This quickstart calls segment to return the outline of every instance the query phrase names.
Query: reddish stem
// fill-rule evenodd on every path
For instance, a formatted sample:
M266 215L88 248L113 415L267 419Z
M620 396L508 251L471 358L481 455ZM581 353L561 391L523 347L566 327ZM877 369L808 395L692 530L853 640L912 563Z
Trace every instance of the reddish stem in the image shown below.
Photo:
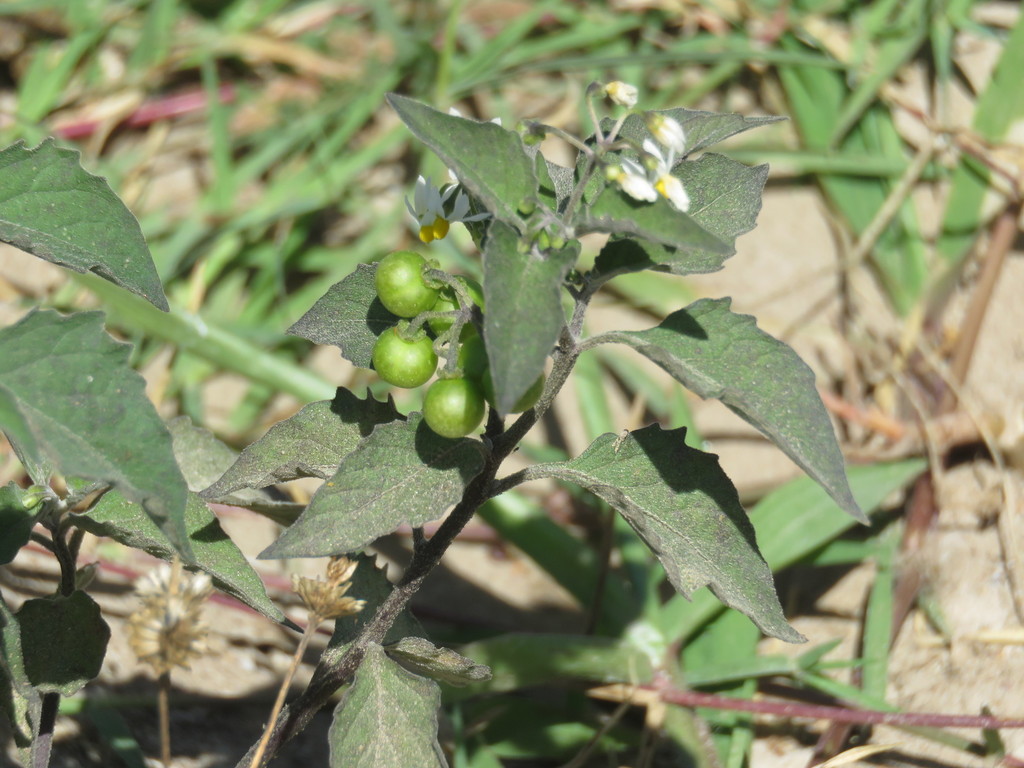
M687 707L702 707L725 710L758 713L788 718L822 719L853 724L877 724L904 727L910 726L944 728L976 728L989 730L1013 728L1024 728L1024 719L1001 718L987 715L951 715L936 713L901 713L774 701L755 701L699 692L642 686L648 690L657 690L662 701Z
M157 121L201 111L207 108L208 100L205 91L194 89L177 94L160 98L143 104L122 121L122 125L129 127L145 126ZM103 124L104 120L81 120L54 127L54 133L59 137L71 140L85 138L96 132ZM236 95L235 87L229 83L220 86L218 93L218 103L231 103Z

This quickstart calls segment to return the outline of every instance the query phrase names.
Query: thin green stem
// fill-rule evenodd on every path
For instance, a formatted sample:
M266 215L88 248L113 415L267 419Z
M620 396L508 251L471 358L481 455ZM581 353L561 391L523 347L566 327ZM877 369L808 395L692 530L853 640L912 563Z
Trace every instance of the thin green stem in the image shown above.
M513 473L493 482L489 490L489 497L492 498L500 495L520 485L530 481L543 478L548 476L544 469L544 465L532 465L523 469Z
M158 712L161 752L161 761L166 768L170 768L171 762L170 719L169 707L170 687L170 671L164 671L159 677L158 700Z
M61 569L60 593L64 596L70 596L75 590L75 579L76 563L65 539L57 526L51 529L52 535L53 550Z

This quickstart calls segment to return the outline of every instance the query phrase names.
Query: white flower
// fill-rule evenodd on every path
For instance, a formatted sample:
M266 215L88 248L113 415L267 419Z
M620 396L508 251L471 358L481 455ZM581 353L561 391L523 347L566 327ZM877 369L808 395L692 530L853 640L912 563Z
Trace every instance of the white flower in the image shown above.
M658 142L676 154L682 154L685 149L685 133L680 123L676 120L661 113L655 112L646 112L645 117L646 125Z
M648 139L643 142L643 149L650 159L649 168L634 160L623 159L620 167L611 167L607 174L609 180L619 184L624 192L635 199L647 202L654 202L659 194L666 198L681 212L688 212L690 205L690 200L680 179L672 175L671 171L675 163L675 152L670 147L665 155L656 143Z
M445 238L452 222L471 222L486 219L490 214L484 213L467 216L469 209L469 198L460 190L456 196L449 212L445 210L446 205L456 192L457 184L451 184L442 189L434 186L431 179L420 176L416 183L413 203L405 198L406 207L416 221L419 228L419 236L422 242L427 243Z
M653 202L657 199L658 193L651 181L647 177L647 172L640 164L628 159L622 159L622 166L610 166L607 175L610 181L617 183L626 194L635 199L646 202Z
M663 154L657 144L649 139L643 142L643 148L655 161L655 166L650 172L649 179L660 194L667 199L681 212L687 212L690 206L690 200L680 180L671 174L675 161L676 152L672 147L668 147L667 153ZM676 121L670 121L678 125Z
M690 204L690 199L680 179L667 173L659 177L654 186L658 192L671 202L678 210L685 213L689 210Z
M606 94L614 103L631 109L636 105L638 98L638 89L634 86L628 84L621 81L613 81L604 86L604 90Z
M469 209L469 198L461 189L456 196L451 210L446 217L449 222L473 222L483 220L489 218L491 214L486 212L467 216Z
M413 204L406 196L405 201L407 209L416 221L419 228L419 236L422 242L428 243L436 239L442 239L447 235L449 228L449 220L445 217L444 205L455 191L456 187L452 184L442 191L433 185L431 179L419 176L415 186Z

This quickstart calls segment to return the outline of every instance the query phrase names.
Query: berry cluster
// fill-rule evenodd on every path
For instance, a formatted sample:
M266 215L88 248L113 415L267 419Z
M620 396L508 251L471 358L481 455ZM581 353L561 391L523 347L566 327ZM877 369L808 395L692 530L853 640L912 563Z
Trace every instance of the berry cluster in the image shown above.
M453 364L445 364L440 376L428 389L423 402L424 419L429 427L440 435L451 438L463 437L476 430L484 419L485 403L494 404L494 387L489 368L485 344L472 320L475 305L478 319L484 308L483 288L471 279L440 274L420 255L411 251L394 251L378 263L375 279L377 295L384 307L403 320L379 336L372 354L372 365L381 379L395 386L409 388L421 386L433 377L438 367L439 353L447 359L454 357ZM543 373L516 404L513 413L532 408L543 391L545 379ZM441 279L433 280L430 271Z

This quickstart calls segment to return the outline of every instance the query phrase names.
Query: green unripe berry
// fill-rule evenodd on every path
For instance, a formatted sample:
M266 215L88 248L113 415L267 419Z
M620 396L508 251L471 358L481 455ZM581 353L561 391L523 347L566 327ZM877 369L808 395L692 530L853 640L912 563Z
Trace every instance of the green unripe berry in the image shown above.
M485 409L485 400L478 384L467 378L452 378L435 381L428 390L423 403L424 420L434 432L444 437L453 438L464 437L477 429L483 420Z
M400 336L396 326L385 331L379 336L372 352L372 365L381 379L395 386L406 388L414 388L426 383L436 371L438 360L429 337L422 331L411 341L405 339Z
M458 353L457 361L465 377L481 383L488 369L488 361L486 349L483 340L472 326L466 326L473 331L469 334L465 334Z
M423 281L422 270L428 264L421 255L411 251L395 251L386 256L378 262L375 277L375 287L381 303L392 313L403 318L411 318L432 308L437 298L439 290L429 286Z

